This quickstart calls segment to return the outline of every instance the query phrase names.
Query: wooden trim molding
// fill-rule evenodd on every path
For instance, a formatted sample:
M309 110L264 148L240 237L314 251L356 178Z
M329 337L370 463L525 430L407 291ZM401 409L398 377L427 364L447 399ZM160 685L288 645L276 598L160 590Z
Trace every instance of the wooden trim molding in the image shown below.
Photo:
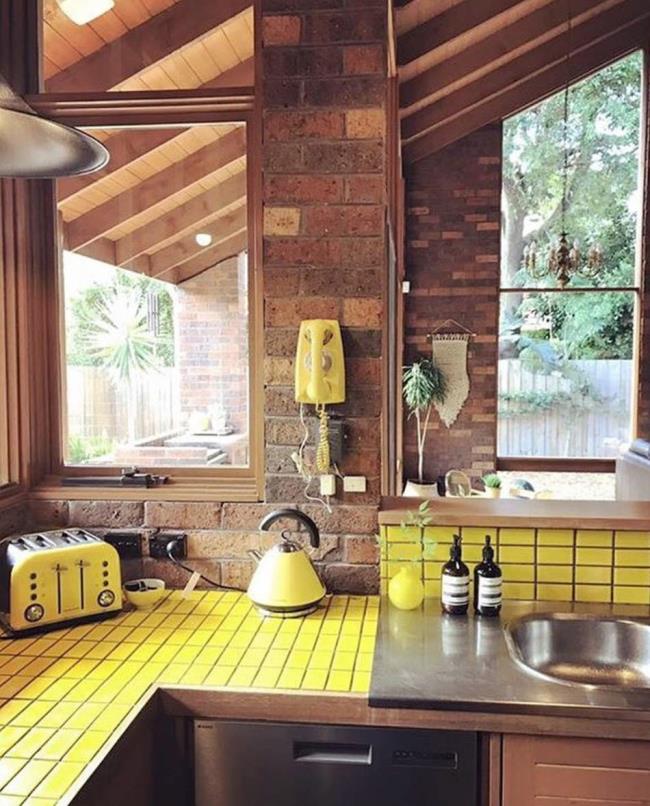
M615 459L581 458L554 458L532 457L497 457L496 469L506 471L539 472L562 472L585 473L615 473Z

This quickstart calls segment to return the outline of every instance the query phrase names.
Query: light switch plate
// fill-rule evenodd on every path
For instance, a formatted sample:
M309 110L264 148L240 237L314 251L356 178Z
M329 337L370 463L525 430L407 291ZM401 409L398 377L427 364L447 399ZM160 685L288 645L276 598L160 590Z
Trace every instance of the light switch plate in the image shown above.
M324 474L320 476L320 494L326 496L332 496L336 494L336 479L334 474Z
M367 480L365 476L344 476L343 485L344 492L352 492L365 493L367 488Z

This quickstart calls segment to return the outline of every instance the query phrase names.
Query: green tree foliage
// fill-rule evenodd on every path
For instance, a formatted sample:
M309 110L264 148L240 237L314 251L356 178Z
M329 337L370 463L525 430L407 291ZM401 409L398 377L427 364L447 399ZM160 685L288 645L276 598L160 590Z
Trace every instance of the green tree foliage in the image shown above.
M571 88L568 134L569 157L567 227L570 237L577 240L583 249L598 242L604 254L604 267L595 281L574 277L571 287L595 285L604 287L633 285L638 203L642 54L638 51L608 67ZM544 261L551 243L556 240L560 227L564 150L563 92L507 120L504 127L502 287L552 286L553 279L535 280L521 267L525 244L534 239L538 246L538 261ZM538 294L525 298L520 294L507 295L502 306L502 332L516 332L531 313L548 321L551 328L539 331L537 337L550 340L561 358L632 358L633 309L634 301L632 294ZM505 350L514 345L506 339Z

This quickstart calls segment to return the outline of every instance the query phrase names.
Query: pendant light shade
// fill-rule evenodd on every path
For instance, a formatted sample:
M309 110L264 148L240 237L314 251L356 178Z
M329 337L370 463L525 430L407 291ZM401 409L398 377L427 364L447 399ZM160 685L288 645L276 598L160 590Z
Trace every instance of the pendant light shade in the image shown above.
M13 178L52 178L90 173L105 166L109 159L109 152L98 140L78 130L38 116L23 100L14 94L0 76L0 177Z

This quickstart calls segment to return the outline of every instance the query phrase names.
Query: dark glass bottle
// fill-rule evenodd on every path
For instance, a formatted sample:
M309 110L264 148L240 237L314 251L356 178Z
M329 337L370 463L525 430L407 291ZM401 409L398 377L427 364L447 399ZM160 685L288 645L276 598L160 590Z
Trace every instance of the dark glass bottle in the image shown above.
M462 560L461 536L454 534L450 554L450 559L443 567L441 585L441 603L443 612L453 615L462 615L467 613L469 602L470 571Z
M474 569L474 608L476 613L483 616L498 616L501 610L502 602L502 574L501 570L494 560L494 550L491 544L491 537L486 534L482 562Z

